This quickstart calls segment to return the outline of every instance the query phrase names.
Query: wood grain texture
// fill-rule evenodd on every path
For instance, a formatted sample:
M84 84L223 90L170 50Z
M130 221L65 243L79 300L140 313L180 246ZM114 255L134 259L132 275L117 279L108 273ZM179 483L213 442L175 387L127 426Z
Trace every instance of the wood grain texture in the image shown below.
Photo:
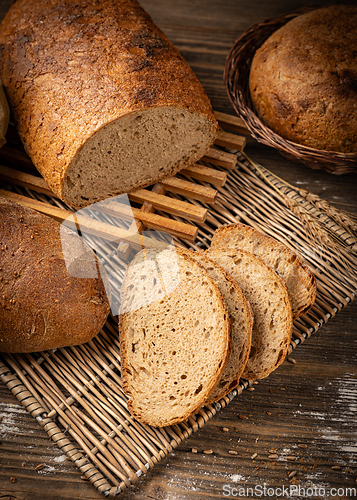
M223 498L223 485L252 487L265 483L270 487L290 486L289 472L297 471L295 478L302 487L307 484L329 488L357 487L356 409L357 377L357 353L356 348L357 326L357 303L353 302L293 353L296 364L285 363L266 380L259 383L252 392L245 392L231 403L200 431L192 436L119 498L125 500L198 500ZM237 37L252 24L311 3L307 0L247 1L228 0L224 2L214 0L187 2L183 0L142 0L141 4L179 49L202 82L216 110L233 113L221 79L226 56ZM4 385L0 385L0 498L20 500L92 500L102 498L87 481L82 480L75 465L64 459L38 424L22 407ZM356 175L335 176L286 160L275 151L248 137L245 152L252 158L290 183L318 194L336 205L357 214L356 193ZM10 0L0 0L1 18L10 4ZM278 460L268 459L271 449L276 449ZM296 461L287 460L289 448ZM41 470L35 470L38 464L45 464ZM212 450L213 454L204 454L203 450ZM11 482L10 477L17 477L16 483ZM237 456L228 452L236 450Z

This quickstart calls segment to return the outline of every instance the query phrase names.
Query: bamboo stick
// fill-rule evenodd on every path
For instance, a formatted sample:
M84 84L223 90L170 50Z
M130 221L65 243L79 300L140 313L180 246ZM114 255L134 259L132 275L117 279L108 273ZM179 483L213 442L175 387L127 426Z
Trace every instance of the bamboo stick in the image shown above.
M233 132L240 134L246 135L250 135L250 131L247 127L244 122L240 117L227 114L221 112L215 111L215 115L220 125L223 129L227 129Z
M215 186L223 187L225 185L227 178L227 173L222 171L218 170L195 163L189 167L182 170L178 173L189 176L194 179L202 181L207 182Z
M215 148L211 147L201 160L220 166L229 170L233 170L236 164L237 160L235 155Z
M23 206L33 209L51 217L60 222L66 221L66 226L75 229L80 226L81 231L93 235L112 241L124 240L128 242L135 248L140 249L144 247L148 248L165 247L161 242L144 237L137 233L133 234L127 230L122 229L109 224L97 221L85 216L67 210L61 209L28 197L4 190L0 189L0 196L4 198L9 199L18 203Z
M215 143L217 145L232 149L239 151L243 151L244 148L246 144L246 138L244 137L233 134L223 131L219 131L216 138Z
M197 200L210 203L214 203L216 199L217 195L217 190L181 179L175 177L171 177L161 181L162 186L168 191L178 194Z
M148 202L156 209L158 209L173 215L177 215L194 221L204 222L207 216L207 209L195 206L189 203L164 196L145 189L140 189L128 195L130 201L141 203Z

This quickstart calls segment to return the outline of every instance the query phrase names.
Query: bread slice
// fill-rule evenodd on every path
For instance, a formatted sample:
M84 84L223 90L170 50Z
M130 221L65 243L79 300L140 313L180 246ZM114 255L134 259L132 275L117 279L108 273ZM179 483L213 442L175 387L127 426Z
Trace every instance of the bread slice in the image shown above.
M231 325L232 346L230 356L218 383L208 398L207 403L212 403L222 398L237 386L248 360L251 346L253 321L253 314L249 303L245 298L240 288L234 279L220 266L202 252L192 252L193 256L206 270L211 278L216 282L225 302L228 312Z
M240 223L237 223L221 227L216 230L211 243L212 248L237 248L248 251L259 257L277 273L284 281L287 287L292 307L293 318L300 316L308 311L315 301L316 295L316 281L313 274L302 259L285 245L253 228L247 225Z
M183 421L201 407L220 378L230 352L230 327L227 309L217 286L202 266L193 259L182 249L171 250L167 248L161 251L157 249L143 251L138 254L127 269L122 286L122 302L120 320L120 337L123 389L129 398L128 405L129 411L139 421L154 426L167 426Z
M282 363L287 353L292 334L292 315L290 302L285 284L277 274L259 258L248 252L237 249L209 249L206 253L209 257L223 267L237 282L252 308L254 317L254 322L252 336L252 345L248 362L242 376L248 379L260 379L266 377Z

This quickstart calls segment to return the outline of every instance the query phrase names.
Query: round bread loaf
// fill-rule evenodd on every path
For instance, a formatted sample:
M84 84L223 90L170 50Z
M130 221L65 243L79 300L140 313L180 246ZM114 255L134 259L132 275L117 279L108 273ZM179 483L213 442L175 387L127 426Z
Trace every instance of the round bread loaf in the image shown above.
M99 265L94 253L77 234L50 218L31 209L23 207L14 202L0 198L0 352L16 353L40 351L87 342L99 333L109 313L109 303L104 283L99 274L104 277L102 270L98 273Z
M257 51L252 62L249 82L251 97L257 113L262 122L284 138L299 144L317 149L347 153L357 153L357 6L336 5L314 10L296 17L272 34Z
M218 126L209 100L196 76L177 50L135 0L21 0L16 0L1 23L0 36L0 71L6 93L12 107L18 130L27 152L53 192L72 207L79 208L109 197L147 186L193 163L204 155L215 139Z

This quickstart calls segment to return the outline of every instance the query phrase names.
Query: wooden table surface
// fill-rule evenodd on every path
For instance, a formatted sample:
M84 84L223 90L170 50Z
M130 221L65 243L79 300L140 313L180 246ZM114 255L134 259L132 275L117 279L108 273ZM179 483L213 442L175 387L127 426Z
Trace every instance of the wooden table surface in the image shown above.
M357 305L355 301L323 327L294 352L295 364L286 362L273 374L255 386L255 391L246 391L215 416L202 430L192 436L119 498L134 500L154 499L191 500L244 496L248 498L276 498L287 492L275 489L294 485L303 489L296 498L353 498L356 492L347 488L357 489L357 400ZM216 110L233 114L222 80L222 72L229 49L240 34L252 24L308 4L302 0L224 0L142 0L141 4L151 15L156 23L176 45L194 70L207 92ZM89 483L83 480L77 468L60 453L38 424L17 401L4 385L0 385L0 499L25 500L96 499L101 497ZM357 214L356 194L357 176L352 174L341 176L311 170L304 166L284 159L275 151L249 138L246 153L289 182L318 194L336 205ZM0 0L1 19L10 5L10 0ZM278 456L275 460L267 457L275 451ZM291 454L296 457L295 461L286 458ZM40 464L45 464L41 470L35 468ZM212 449L211 455L203 452Z

